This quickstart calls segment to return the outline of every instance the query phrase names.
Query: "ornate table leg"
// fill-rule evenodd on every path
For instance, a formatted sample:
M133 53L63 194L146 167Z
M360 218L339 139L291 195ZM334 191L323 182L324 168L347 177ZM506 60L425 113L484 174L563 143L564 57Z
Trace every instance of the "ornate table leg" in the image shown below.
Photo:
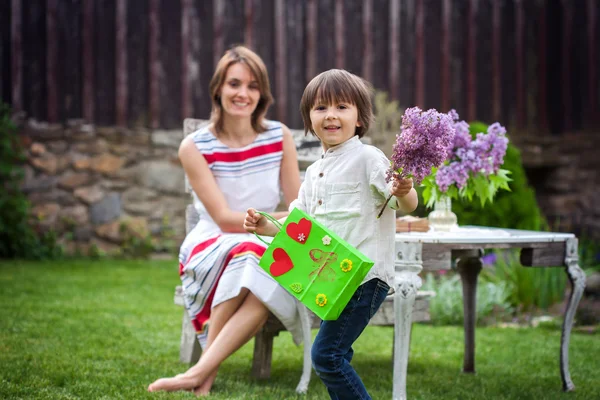
M570 377L568 356L570 337L571 331L576 310L585 288L586 277L584 272L578 265L578 238L572 238L567 240L566 244L565 259L566 272L572 288L565 313L562 330L560 354L560 369L563 386L563 391L573 391L575 387Z
M482 263L480 258L483 253L479 250L471 250L458 252L457 269L461 277L463 292L464 328L465 341L464 344L464 351L463 372L471 373L475 373L475 336L476 314L476 303L477 281L478 276L482 268Z
M418 290L422 285L421 279L418 275L422 269L422 245L418 243L397 242L396 247L395 270L396 269L394 303L394 345L393 368L393 400L406 400L406 380L413 307Z

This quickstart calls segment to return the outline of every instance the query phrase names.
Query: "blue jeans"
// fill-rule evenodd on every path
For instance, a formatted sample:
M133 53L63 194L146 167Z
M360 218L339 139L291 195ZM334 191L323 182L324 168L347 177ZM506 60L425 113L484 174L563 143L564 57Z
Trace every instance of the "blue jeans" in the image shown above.
M383 302L390 287L384 282L378 279L372 279L359 287L337 320L333 321L323 321L313 344L311 353L313 366L316 373L326 386L332 400L367 400L371 399L362 381L350 363L353 356L352 346Z

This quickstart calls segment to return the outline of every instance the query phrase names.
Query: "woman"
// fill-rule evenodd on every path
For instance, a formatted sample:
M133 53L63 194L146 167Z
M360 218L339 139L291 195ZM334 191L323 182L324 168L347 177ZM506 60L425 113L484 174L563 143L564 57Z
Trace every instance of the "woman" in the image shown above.
M180 271L184 292L184 300L204 351L200 361L184 373L172 378L160 379L150 385L148 391L193 389L196 395L207 395L212 387L220 363L253 337L267 320L270 311L274 313L292 334L297 344L301 341L302 333L296 300L258 266L258 262L265 249L263 244L244 231L243 224L246 208L257 205L277 218L285 217L288 212L273 212L280 201L280 190L288 206L297 196L300 182L295 143L288 128L279 122L263 119L272 99L266 67L258 55L245 47L239 46L226 52L218 63L209 87L212 100L212 111L209 125L189 135L181 144L178 154L193 191L194 204L200 216L200 221L185 239L180 251Z

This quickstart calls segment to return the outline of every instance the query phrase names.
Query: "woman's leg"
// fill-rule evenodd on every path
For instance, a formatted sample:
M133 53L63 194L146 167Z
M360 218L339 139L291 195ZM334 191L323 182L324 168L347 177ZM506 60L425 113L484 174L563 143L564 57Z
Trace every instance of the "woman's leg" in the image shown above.
M227 322L238 309L239 309L249 292L248 288L242 288L239 295L231 299L221 303L214 307L211 311L211 315L210 319L206 345L204 351L206 352ZM201 386L195 388L194 393L198 396L203 396L208 395L216 378L218 370L218 366L204 382Z
M252 292L248 294L238 309L224 325L220 332L204 353L199 362L185 373L176 377L159 379L149 386L148 391L157 391L161 390L172 391L199 388L219 366L223 361L251 339L267 320L268 316L268 310Z

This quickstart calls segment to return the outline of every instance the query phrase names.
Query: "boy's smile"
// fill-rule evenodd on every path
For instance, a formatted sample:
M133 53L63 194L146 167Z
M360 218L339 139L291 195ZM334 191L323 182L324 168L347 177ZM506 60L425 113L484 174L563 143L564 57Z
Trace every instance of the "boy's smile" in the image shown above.
M356 127L360 126L358 119L358 113L357 108L354 104L344 103L333 104L327 105L318 103L310 110L310 117L313 131L321 141L324 151L332 147L343 143L353 137L355 134Z

